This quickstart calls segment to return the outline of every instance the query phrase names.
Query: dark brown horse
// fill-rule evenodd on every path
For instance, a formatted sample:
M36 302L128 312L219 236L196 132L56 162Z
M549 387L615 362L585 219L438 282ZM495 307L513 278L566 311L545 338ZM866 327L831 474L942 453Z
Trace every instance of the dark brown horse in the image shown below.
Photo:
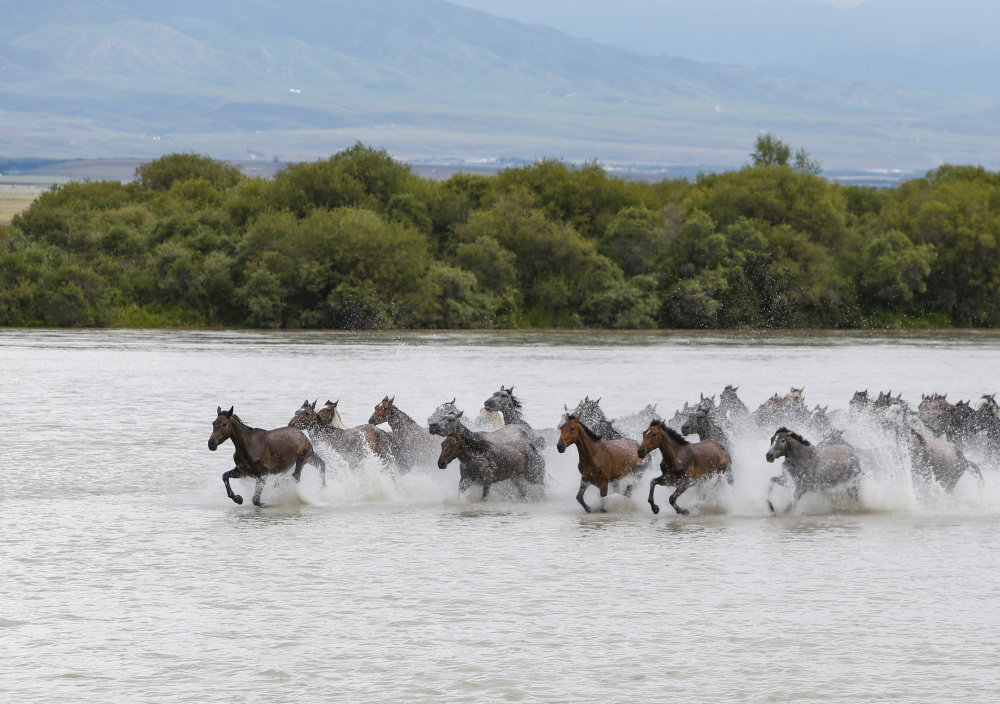
M648 459L642 460L638 454L639 443L629 438L603 441L583 424L575 414L568 414L560 427L560 435L557 445L557 451L563 454L569 445L576 444L579 455L578 469L581 475L581 484L576 498L588 513L592 511L583 498L588 485L596 485L600 491L602 512L606 512L606 501L609 485L627 479L623 493L627 498L649 463Z
M315 403L306 401L289 422L290 427L305 430L315 437L326 442L346 460L351 470L359 467L366 457L373 456L380 460L383 465L390 465L395 459L396 454L391 435L369 424L343 429L332 424L333 420L338 417L337 408L338 402L327 401L325 406L317 412Z
M473 483L481 484L483 488L482 499L487 499L492 484L500 481L511 480L519 490L522 498L527 498L526 482L542 486L545 478L545 461L532 444L524 440L500 443L485 440L483 433L474 432L460 425L441 442L441 452L437 464L441 470L456 458L460 460L460 478L459 491L463 492Z
M780 457L785 457L782 475L771 479L770 486L777 484L784 486L790 476L795 484L793 504L797 502L806 491L830 488L847 483L852 496L857 496L857 483L861 475L860 462L854 449L848 445L832 445L821 447L812 446L810 442L798 434L783 427L777 430L771 440L771 445L765 456L769 463ZM769 499L768 504L773 512L774 508Z
M422 427L413 419L394 405L394 397L386 397L376 406L368 424L375 425L387 422L392 430L393 440L397 449L399 465L407 469L423 464L431 464L438 455L438 443L426 428Z
M293 478L299 482L303 465L308 462L319 468L322 482L325 487L325 463L314 451L309 439L298 429L285 427L267 431L246 426L234 413L232 407L224 412L219 406L208 443L209 450L215 451L222 442L230 438L235 446L234 458L235 468L223 474L223 480L229 497L237 504L243 504L242 496L233 493L229 479L252 477L256 479L256 487L252 502L261 507L260 499L267 475L281 473L294 464Z
M725 475L729 483L733 482L730 453L717 441L709 440L692 444L658 418L652 421L644 434L638 452L638 457L644 457L656 449L660 450L663 458L660 464L661 476L652 479L650 485L649 502L654 515L660 511L653 498L656 485L672 485L676 487L674 492L669 498L669 502L678 514L687 515L689 511L676 505L677 498L698 481L717 475Z

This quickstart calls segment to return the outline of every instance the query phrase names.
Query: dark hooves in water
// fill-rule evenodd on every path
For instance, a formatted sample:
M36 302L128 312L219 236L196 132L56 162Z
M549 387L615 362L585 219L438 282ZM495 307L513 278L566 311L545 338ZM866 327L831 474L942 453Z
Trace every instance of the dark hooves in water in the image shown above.
M654 515L658 514L660 510L658 506L654 504L651 504L651 508Z
M239 495L235 495L231 497L234 502L241 505L243 502L243 497Z
M675 507L676 512L680 515L689 515L689 510L683 508Z

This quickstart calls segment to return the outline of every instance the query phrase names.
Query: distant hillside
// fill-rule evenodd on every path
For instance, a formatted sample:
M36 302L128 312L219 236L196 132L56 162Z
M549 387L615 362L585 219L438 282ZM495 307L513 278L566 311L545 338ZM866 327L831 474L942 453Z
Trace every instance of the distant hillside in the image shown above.
M638 163L739 165L759 131L768 130L807 148L827 166L925 168L945 160L969 162L1000 153L1000 130L990 112L1000 110L996 100L773 75L746 69L640 54L574 39L545 27L524 25L437 0L291 0L278 4L261 0L157 3L146 0L58 0L41 4L0 0L0 154L78 157L156 155L171 151L201 151L220 158L306 159L326 155L358 140L385 146L403 158L546 156Z

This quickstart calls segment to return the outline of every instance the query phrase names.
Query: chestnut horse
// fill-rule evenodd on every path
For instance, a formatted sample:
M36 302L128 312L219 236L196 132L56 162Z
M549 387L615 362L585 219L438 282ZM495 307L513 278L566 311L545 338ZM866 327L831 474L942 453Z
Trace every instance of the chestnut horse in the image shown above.
M524 439L511 442L493 442L486 440L483 433L474 432L457 423L455 429L448 434L441 444L441 452L437 463L439 468L443 469L456 458L460 460L460 478L459 491L463 493L472 483L480 483L483 488L482 499L487 499L491 484L510 479L519 490L522 499L527 497L525 482L543 486L545 476L545 461L532 444Z
M693 485L701 480L717 475L725 475L729 483L733 484L732 461L729 453L718 441L708 440L692 444L660 419L652 421L644 433L638 452L639 457L644 457L656 449L661 450L662 458L660 465L661 476L651 480L648 500L654 514L658 514L659 508L653 499L656 485L675 485L675 490L668 501L678 514L687 515L689 511L676 505L677 498Z
M345 459L351 469L357 469L368 455L374 456L385 465L392 463L396 455L391 435L369 424L344 429L332 423L340 417L337 411L338 402L327 401L322 409L316 411L316 402L311 403L307 400L290 421L289 426L303 430L329 443L333 449Z
M649 463L648 459L642 460L638 454L639 443L629 438L603 441L592 431L583 424L575 414L567 414L560 428L560 435L557 445L557 451L563 454L569 445L576 444L579 455L578 469L581 475L581 484L576 498L588 513L592 511L584 499L585 490L592 484L599 488L601 499L601 512L606 512L606 501L609 485L625 478L630 478L622 492L627 498Z
M242 496L235 494L231 488L229 480L246 476L256 478L256 489L252 500L255 506L261 506L260 498L265 482L266 475L281 473L294 463L295 467L292 475L297 483L300 479L302 468L307 462L319 468L322 482L325 487L325 463L314 451L309 439L298 429L285 427L267 431L246 426L234 413L232 407L225 412L219 406L208 445L212 452L227 439L231 439L235 447L234 458L235 468L223 474L223 480L229 497L237 504L243 504Z
M834 445L815 447L800 435L784 427L777 430L771 440L771 445L765 456L769 463L780 457L785 457L781 476L771 478L770 487L776 484L784 486L790 476L795 484L793 506L806 491L830 488L844 483L855 482L848 488L853 497L857 495L857 481L861 475L860 462L854 449L848 445ZM769 509L774 510L773 504L768 500Z

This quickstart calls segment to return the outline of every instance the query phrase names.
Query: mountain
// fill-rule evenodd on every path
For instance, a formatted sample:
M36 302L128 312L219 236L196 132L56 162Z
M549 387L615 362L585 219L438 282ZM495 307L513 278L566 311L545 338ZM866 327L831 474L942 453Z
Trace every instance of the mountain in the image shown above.
M320 157L359 141L386 147L405 159L559 156L564 158L660 164L738 165L744 161L758 131L769 130L797 146L805 146L828 167L925 168L944 160L969 162L1000 153L1000 131L994 119L1000 100L981 96L890 89L872 84L851 84L640 53L573 38L543 26L527 25L437 0L288 0L280 4L259 0L175 0L169 4L142 0L54 0L44 3L0 1L0 154L59 156L152 156L171 151L198 151L222 158L279 157L285 160Z

